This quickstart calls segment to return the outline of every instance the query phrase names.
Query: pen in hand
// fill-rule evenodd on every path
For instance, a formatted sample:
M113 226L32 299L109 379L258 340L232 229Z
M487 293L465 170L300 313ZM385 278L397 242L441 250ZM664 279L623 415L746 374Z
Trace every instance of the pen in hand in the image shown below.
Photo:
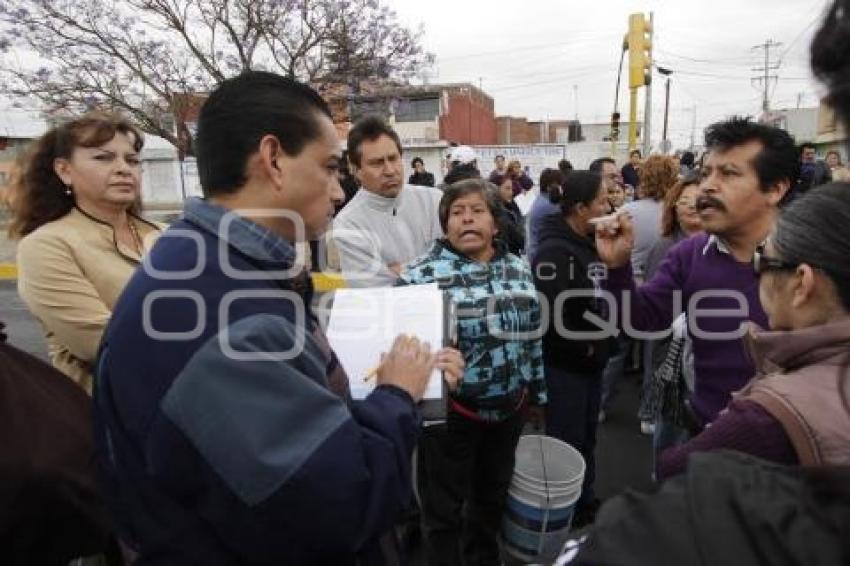
M374 366L366 375L363 380L363 382L367 382L371 380L376 377L379 370L381 366L379 363L378 365Z

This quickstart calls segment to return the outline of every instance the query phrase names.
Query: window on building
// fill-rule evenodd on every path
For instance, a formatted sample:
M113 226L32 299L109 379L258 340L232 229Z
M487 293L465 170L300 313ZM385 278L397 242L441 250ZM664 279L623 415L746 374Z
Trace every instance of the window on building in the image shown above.
M386 119L389 115L388 104L386 100L359 100L350 102L349 112L351 121L355 122L363 117L376 115Z
M432 121L436 119L439 114L440 102L438 97L433 98L415 99L402 99L398 100L395 110L395 118L397 122L413 122Z

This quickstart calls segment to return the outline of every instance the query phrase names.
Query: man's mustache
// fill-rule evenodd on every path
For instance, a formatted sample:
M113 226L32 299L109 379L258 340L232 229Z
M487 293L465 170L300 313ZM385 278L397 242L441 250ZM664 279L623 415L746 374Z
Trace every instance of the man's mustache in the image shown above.
M697 211L701 211L708 207L712 207L718 210L722 211L726 211L726 208L723 202L711 196L704 195L697 198L696 203L696 207Z

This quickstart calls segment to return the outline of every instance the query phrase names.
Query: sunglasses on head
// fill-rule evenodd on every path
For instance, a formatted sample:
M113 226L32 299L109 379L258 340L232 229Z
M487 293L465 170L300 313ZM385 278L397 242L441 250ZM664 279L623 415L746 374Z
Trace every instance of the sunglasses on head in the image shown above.
M801 263L789 262L776 258L767 257L764 252L765 247L763 243L757 247L754 253L753 260L753 267L756 275L759 276L768 271L794 271Z

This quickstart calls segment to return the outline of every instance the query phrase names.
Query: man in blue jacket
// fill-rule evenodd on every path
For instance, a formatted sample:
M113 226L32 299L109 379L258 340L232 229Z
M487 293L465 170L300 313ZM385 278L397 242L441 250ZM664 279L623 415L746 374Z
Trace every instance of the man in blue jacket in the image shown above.
M187 200L183 217L164 234L120 298L104 336L96 366L95 435L107 498L120 526L122 540L139 554L139 564L383 564L382 537L411 498L410 461L421 423L416 407L435 363L453 379L463 371L456 351L434 353L414 338L399 337L380 364L375 391L363 402L350 401L347 379L309 308L313 289L292 243L316 237L324 230L343 195L337 179L339 143L326 103L309 87L270 73L250 72L224 82L210 95L200 113L196 145L200 179L206 199Z

